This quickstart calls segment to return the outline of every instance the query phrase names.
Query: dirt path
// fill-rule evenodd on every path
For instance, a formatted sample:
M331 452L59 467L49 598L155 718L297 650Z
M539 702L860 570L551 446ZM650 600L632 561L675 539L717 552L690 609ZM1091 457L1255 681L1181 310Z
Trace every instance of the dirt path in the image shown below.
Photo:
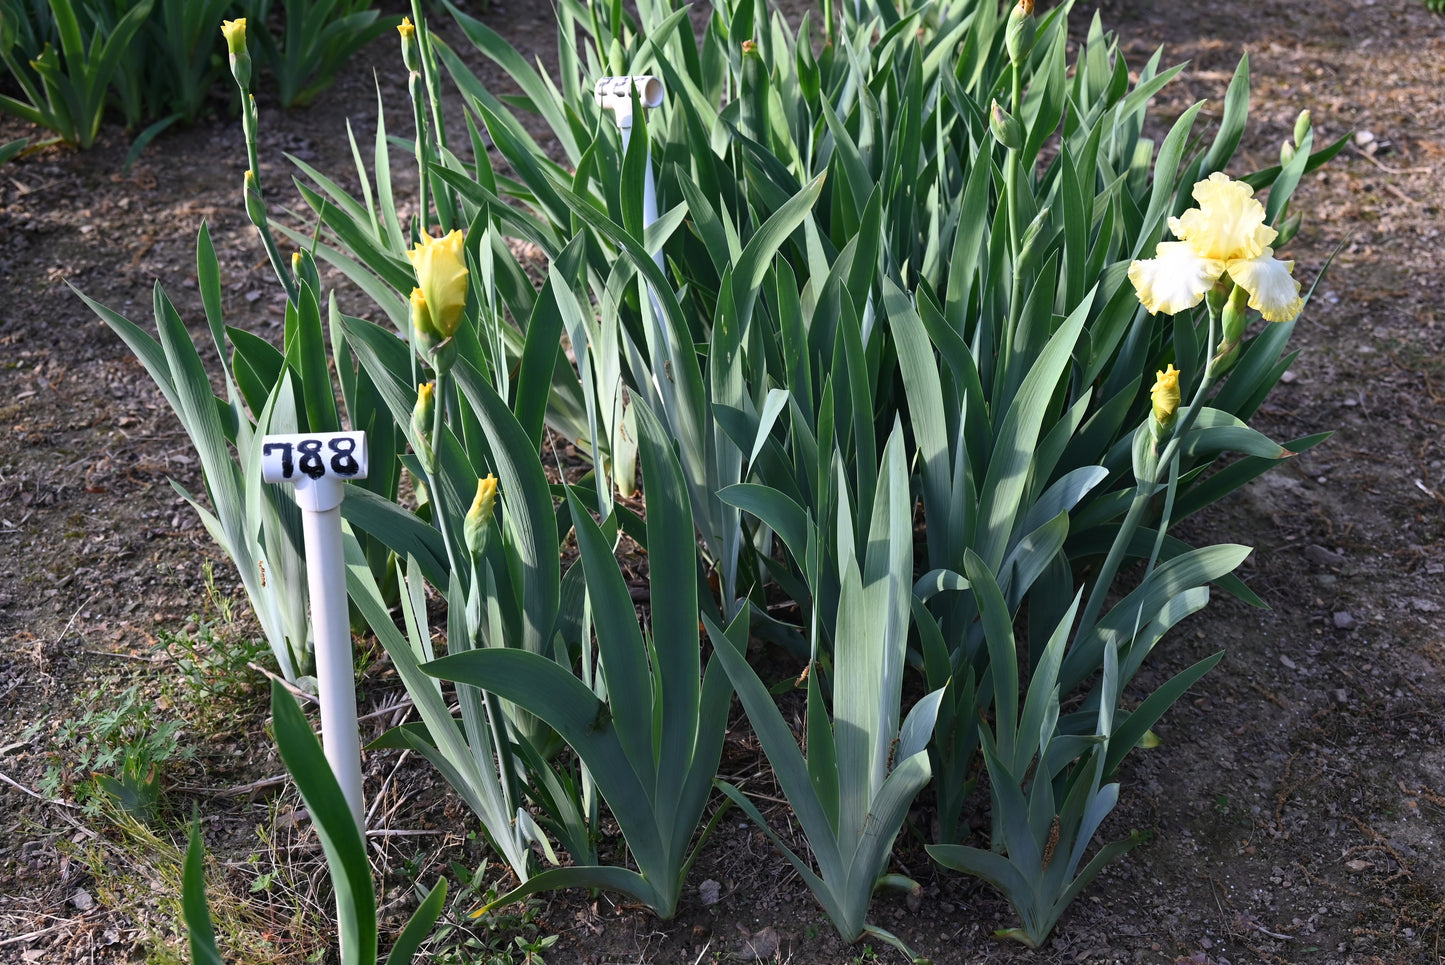
M1199 538L1255 545L1243 575L1271 611L1220 599L1164 643L1142 687L1222 647L1229 655L1157 728L1164 746L1133 756L1107 836L1145 828L1153 838L1105 873L1063 919L1049 948L1029 954L989 937L1012 913L990 890L932 870L917 843L901 845L900 858L926 885L921 905L881 899L877 917L936 962L1438 963L1445 910L1445 636L1445 444L1445 249L1445 22L1415 0L1228 0L1192 5L1112 0L1100 12L1137 67L1162 42L1166 61L1193 64L1166 92L1172 111L1203 98L1212 117L1242 51L1250 53L1255 92L1241 172L1270 163L1301 107L1312 110L1318 139L1356 131L1356 144L1299 189L1304 228L1285 254L1307 281L1340 249L1296 331L1300 357L1261 414L1260 428L1280 441L1334 428L1335 437L1190 525ZM167 479L200 488L190 447L138 364L66 287L68 282L138 320L148 319L151 281L159 276L188 319L197 320L193 243L201 218L209 221L222 263L228 321L271 336L280 330L279 304L239 204L244 155L238 124L228 117L159 139L131 174L117 174L128 141L112 128L88 154L51 151L0 168L0 671L0 962L139 961L146 932L171 916L161 875L133 887L115 866L147 853L135 836L33 796L78 777L60 721L83 719L92 690L175 673L158 635L219 617L207 596L203 562L212 561L222 597L235 580ZM675 922L571 894L537 904L531 932L560 934L548 962L709 962L773 946L781 960L807 964L868 960L864 949L841 946L797 879L756 830L731 821L708 848L692 882L717 881L722 900L708 907L693 889ZM212 816L207 834L243 897L269 860L292 853L296 881L316 868L316 850L284 820L289 797L270 786L249 800L173 790L174 831L194 802ZM284 150L335 173L350 170L343 115L368 142L376 111L370 64L360 61L313 108L287 114L263 105L263 177L278 190L288 176ZM194 730L220 745L172 766L174 785L223 789L276 774L259 699L241 693ZM477 863L458 816L437 793L388 800L390 826L434 831L436 836L378 843L389 889L403 889L407 861L429 882L448 859ZM487 19L526 48L552 45L549 7L495 5ZM271 961L303 960L300 922L323 911L303 886L294 922L277 913ZM390 42L370 50L389 105L404 103ZM366 679L366 710L396 695L380 672ZM438 782L408 762L393 784L421 789ZM752 773L755 749L732 747L724 766ZM373 780L384 781L396 762L373 755ZM28 132L0 118L0 142ZM389 110L389 127L405 134L405 111ZM157 715L186 694L161 694Z

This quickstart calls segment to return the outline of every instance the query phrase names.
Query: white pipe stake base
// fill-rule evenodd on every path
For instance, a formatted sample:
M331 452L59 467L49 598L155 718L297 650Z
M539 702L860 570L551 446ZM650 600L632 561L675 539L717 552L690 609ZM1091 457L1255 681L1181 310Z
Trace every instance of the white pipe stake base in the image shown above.
M273 435L264 437L262 468L265 482L294 484L296 502L302 514L324 752L360 831L365 832L360 750L340 510L346 480L367 478L368 451L364 432Z

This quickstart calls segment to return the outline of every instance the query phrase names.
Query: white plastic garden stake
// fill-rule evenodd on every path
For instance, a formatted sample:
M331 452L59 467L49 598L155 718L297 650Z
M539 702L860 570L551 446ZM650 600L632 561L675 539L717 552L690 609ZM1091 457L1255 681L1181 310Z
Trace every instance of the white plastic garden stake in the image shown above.
M624 152L628 146L633 123L633 108L632 91L636 89L638 102L645 109L657 108L662 104L665 94L664 85L658 77L650 75L602 77L594 85L594 93L603 109L611 111L620 130ZM655 182L649 155L645 168L643 207L643 220L644 228L654 223L658 217ZM653 256L660 269L664 265L660 252Z
M359 739L340 512L346 480L366 478L368 469L367 442L363 432L266 435L262 440L262 473L264 482L293 484L302 516L324 752L361 832L365 834Z
M652 75L605 76L594 84L594 94L602 108L612 112L620 131L624 153L629 143L633 124L633 92L635 89L638 103L645 109L656 108L662 104L665 94L664 85L658 77ZM658 216L655 181L650 160L650 149L645 165L643 204L643 230L655 222ZM655 291L649 283L647 287L652 318L669 359L673 350L670 334L662 319L662 310ZM654 370L652 381L654 390L660 400L671 392L663 388ZM664 264L660 250L653 258L658 267L662 268ZM664 411L671 411L672 405L663 403Z

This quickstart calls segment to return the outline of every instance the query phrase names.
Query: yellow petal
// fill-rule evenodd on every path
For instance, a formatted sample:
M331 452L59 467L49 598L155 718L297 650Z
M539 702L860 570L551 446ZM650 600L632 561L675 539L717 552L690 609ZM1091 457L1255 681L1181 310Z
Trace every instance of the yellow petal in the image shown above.
M1283 261L1273 258L1273 249L1265 248L1259 257L1231 260L1226 267L1230 277L1250 294L1248 307L1259 311L1266 320L1272 322L1287 322L1296 319L1303 306L1300 283L1291 276L1294 261Z
M1265 209L1253 196L1253 190L1245 183L1232 180L1222 173L1217 172L1194 186L1193 196L1201 205L1168 222L1176 237L1191 244L1201 257L1223 260L1257 257L1275 238L1278 232L1265 224Z
M1191 244L1184 242L1162 242L1156 246L1156 258L1132 262L1128 272L1129 279L1136 289L1140 301L1152 315L1161 312L1173 314L1198 305L1224 271L1225 263L1220 260L1200 257Z
M229 21L223 21L222 26L223 36L228 46L228 52L233 55L238 55L246 52L246 17Z

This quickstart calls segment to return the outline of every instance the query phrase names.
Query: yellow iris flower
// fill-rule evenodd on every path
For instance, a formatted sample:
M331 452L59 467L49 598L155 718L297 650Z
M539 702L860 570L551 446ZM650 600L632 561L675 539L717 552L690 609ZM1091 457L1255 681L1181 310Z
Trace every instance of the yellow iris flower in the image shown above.
M1179 241L1158 243L1154 259L1133 261L1127 274L1148 312L1172 314L1197 306L1223 276L1249 293L1248 305L1270 322L1288 322L1297 317L1303 305L1299 282L1292 277L1293 262L1275 259L1270 244L1277 238L1277 230L1265 224L1265 211L1249 186L1217 172L1194 186L1192 195L1200 205L1169 221L1170 229Z
M466 266L462 231L454 230L441 238L435 238L425 235L407 254L416 272L419 290L432 327L441 339L449 338L456 332L467 298L469 272ZM414 292L412 304L415 308L416 296Z

